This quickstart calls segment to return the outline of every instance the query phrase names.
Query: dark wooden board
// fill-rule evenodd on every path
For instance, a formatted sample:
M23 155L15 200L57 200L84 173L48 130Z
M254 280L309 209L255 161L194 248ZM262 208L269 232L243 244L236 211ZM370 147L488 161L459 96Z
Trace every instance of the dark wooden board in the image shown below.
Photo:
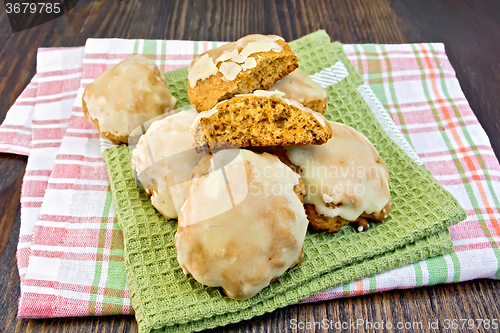
M149 0L99 1L81 0L73 10L58 19L34 28L13 34L5 11L0 5L0 123L4 118L7 111L35 73L37 47L80 46L90 37L210 40L231 41L250 33L277 34L290 41L318 29L325 29L333 39L346 43L378 43L443 42L466 97L489 137L498 157L500 152L500 113L497 108L500 103L500 1L402 0L354 0L350 1L302 0L171 1ZM500 281L478 280L450 285L434 286L402 291L393 291L344 299L290 306L254 319L214 330L224 332L305 332L338 331L334 329L294 329L293 323L320 322L324 319L343 322L360 319L372 322L423 322L450 319L500 319L500 313L498 304ZM137 325L132 316L30 320L16 318L19 283L15 258L15 253L19 231L19 194L27 158L9 154L0 154L0 332L137 332ZM364 326L355 331L365 332Z

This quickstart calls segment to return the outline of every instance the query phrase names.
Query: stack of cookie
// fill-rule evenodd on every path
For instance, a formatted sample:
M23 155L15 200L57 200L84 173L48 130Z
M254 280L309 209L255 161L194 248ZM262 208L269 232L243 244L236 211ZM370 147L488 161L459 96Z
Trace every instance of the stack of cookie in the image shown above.
M235 299L246 299L253 296L290 268L300 263L308 225L329 232L338 232L343 225L354 223L360 232L369 228L368 220L383 221L390 212L389 173L374 147L362 134L345 125L329 121L323 115L327 105L327 92L298 69L298 60L288 44L279 36L249 35L237 41L206 52L193 59L188 72L188 94L194 107L154 122L140 139L132 155L133 167L153 204L167 219L179 219L175 242L179 263L183 270L204 285L223 288L228 296ZM86 107L102 104L102 98L92 97L89 90ZM155 110L162 107L167 113L172 107L164 107L163 98L158 97ZM151 84L145 85L148 92L154 94ZM91 109L85 114L96 115Z

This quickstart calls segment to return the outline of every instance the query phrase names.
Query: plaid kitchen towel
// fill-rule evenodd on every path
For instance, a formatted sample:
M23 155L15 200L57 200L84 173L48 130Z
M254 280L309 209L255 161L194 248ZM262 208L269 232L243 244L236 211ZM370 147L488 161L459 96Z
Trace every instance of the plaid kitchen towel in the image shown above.
M26 167L21 196L21 216L22 220L17 253L17 260L21 282L23 285L28 265L34 226L39 213L49 177L52 172L56 156L70 117L70 111L78 89L81 75L81 61L83 57L83 47L77 48L51 49L43 48L38 50L37 61L37 74L12 107L0 129L0 147L6 147L6 152L16 152L29 153L30 157ZM25 285L29 286L33 280L27 280Z
M443 44L428 43L424 44L380 45L369 44L343 46L344 52L391 116L399 130L416 151L420 159L441 185L454 195L467 212L467 220L449 228L454 247L452 252L340 286L308 298L305 302L371 293L385 290L411 288L424 285L455 282L481 278L500 278L500 229L499 220L500 166L489 140L470 107L461 89L453 68L447 58Z
M428 144L425 151L418 151L423 146L415 146L423 161L445 187L456 193L467 194L457 197L468 213L467 220L450 229L456 250L448 256L437 257L436 262L426 261L355 282L323 295L319 299L323 299L447 281L459 281L482 277L495 278L498 270L497 250L498 246L497 220L498 216L497 193L499 167L488 140L465 100L441 44L417 44L413 45L377 46L388 49L378 53L367 53L376 46L344 45L347 55L361 70L364 77L402 129L408 119L405 115L416 115L412 122L422 129L431 128L441 136L452 137L450 123L456 131L457 124L469 132L469 140L448 140L451 147ZM129 297L122 272L112 268L123 260L123 254L120 250L121 235L114 226L117 222L107 223L115 215L107 193L103 201L102 194L94 201L99 208L88 207L89 213L82 208L65 216L61 213L42 218L37 224L44 222L56 232L71 236L60 239L50 236L49 229L38 237L33 236L34 243L41 249L30 258L30 265L46 258L57 258L58 264L67 269L83 267L88 274L65 279L59 275L48 276L40 263L33 270L34 286L22 292L18 314L23 317L41 317L130 313ZM154 59L163 71L188 65L192 56L215 45L209 42L145 41L115 41L121 46L118 52L101 53L95 51L85 55L85 66L97 66L108 67L123 57L149 49L158 54ZM69 153L59 159L60 164L71 164L81 171L94 163L104 167L101 156L95 157L84 155L83 147L73 153L68 147ZM433 115L437 107L451 106L455 108L454 117L438 123ZM444 102L432 94L424 95L423 84L447 88L447 97ZM79 133L83 136L93 134L91 126L86 127L81 110L76 106L70 116L82 125ZM4 124L18 126L25 123L19 110L13 106ZM415 105L401 101L388 103L382 94L419 99ZM54 177L51 183L64 182L85 185L84 178ZM468 159L481 160L472 174L466 167L464 151ZM430 62L417 61L422 53L419 48L426 48ZM50 189L59 198L70 192L55 187ZM98 192L89 187L81 196L88 199ZM450 172L449 161L466 172ZM417 62L413 73L407 73L405 65ZM441 176L436 170L441 169L449 172ZM0 132L12 130L2 125ZM14 146L14 141L2 143ZM63 205L68 201L62 200L58 204ZM490 200L477 200L484 196ZM407 92L417 92L417 97ZM410 138L416 133L409 131ZM428 114L421 113L427 108ZM477 192L478 186L483 192Z
M32 132L32 119L35 106L35 101L37 93L37 75L35 75L29 84L19 96L6 115L5 119L0 127L0 152L17 154L20 155L29 155L31 146Z

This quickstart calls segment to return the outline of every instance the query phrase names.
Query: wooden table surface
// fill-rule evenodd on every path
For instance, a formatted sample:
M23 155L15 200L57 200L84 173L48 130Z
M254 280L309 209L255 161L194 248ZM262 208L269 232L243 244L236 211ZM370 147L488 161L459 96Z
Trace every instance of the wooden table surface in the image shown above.
M333 39L346 43L386 43L443 42L467 99L490 139L497 156L500 152L500 41L500 1L444 0L378 0L310 1L306 0L190 1L185 0L167 1L154 0L94 1L80 0L76 7L66 15L37 27L13 34L5 11L0 9L0 123L4 119L7 111L35 73L37 47L82 46L89 37L210 40L231 41L250 33L279 34L289 41L324 28ZM217 332L293 332L293 319L299 322L317 322L325 319L343 322L360 318L373 322L424 322L448 319L500 319L500 281L488 280L478 280L469 282L382 293L310 304L290 306L251 320L216 329ZM20 191L27 157L0 153L0 332L137 332L137 324L132 316L94 317L39 320L16 319L17 302L19 295L19 281L15 256L20 224ZM298 331L304 332L327 331L313 328Z

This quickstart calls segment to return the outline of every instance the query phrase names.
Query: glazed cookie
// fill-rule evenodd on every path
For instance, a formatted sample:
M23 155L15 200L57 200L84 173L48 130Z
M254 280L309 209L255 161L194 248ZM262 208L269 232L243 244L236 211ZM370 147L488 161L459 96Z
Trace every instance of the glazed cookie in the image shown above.
M203 154L198 154L194 148L190 128L191 124L198 114L197 110L191 109L190 111L186 110L160 120L153 122L147 131L140 139L132 154L132 165L145 190L151 198L153 206L168 219L177 218L179 210L183 202L186 183L190 174L201 158Z
M199 282L207 286L222 287L229 297L242 300L252 297L291 267L297 265L302 260L304 240L308 223L303 206L302 199L305 194L305 188L299 176L270 153L257 154L247 150L220 150L211 158L207 154L194 169L187 187L185 201L179 214L178 227L175 240L179 263L185 273L190 274Z
M223 149L228 145L243 147L255 146L260 147L280 145L297 145L320 144L325 143L331 136L331 129L330 125L324 116L305 107L296 101L284 98L282 92L257 90L251 94L237 95L229 100L218 103L214 108L209 111L200 113L193 123L192 132L197 147L208 146L211 151Z
M285 147L286 153L290 161L299 168L307 189L307 195L304 199L306 211L312 227L330 232L338 232L341 226L353 222L357 223L360 231L368 228L367 218L382 222L390 212L389 174L386 165L381 161L378 153L370 141L363 135L352 128L340 123L330 122L333 134L331 139L325 144L320 146L294 146Z
M102 135L116 144L128 143L129 133L149 120L174 109L176 105L176 100L172 95L163 76L155 65L142 56L134 56L123 60L100 75L86 87L82 99L82 107L86 118L91 121Z
M258 89L267 90L277 81L296 69L298 65L298 59L289 46L281 37L273 35L248 35L235 42L210 50L194 58L189 67L188 78L188 94L191 101L199 112L209 110L219 102L228 99L237 94L250 93Z
M326 90L313 80L305 73L299 70L296 70L277 82L268 90L272 91L277 90L285 93L284 97L290 99L297 101L306 107L312 110L323 114L326 110L327 104L327 94Z

